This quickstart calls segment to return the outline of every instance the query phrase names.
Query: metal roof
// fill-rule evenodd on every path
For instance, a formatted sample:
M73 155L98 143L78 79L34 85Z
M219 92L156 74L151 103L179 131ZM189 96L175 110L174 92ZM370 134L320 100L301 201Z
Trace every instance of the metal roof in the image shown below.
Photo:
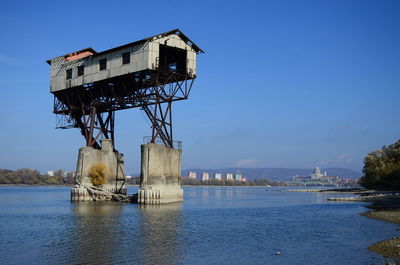
M94 55L99 55L122 48L146 42L153 39L154 38L158 38L174 34L178 35L182 40L194 49L196 53L204 53L204 51L192 41L183 33L178 29L174 29L174 30L169 31L159 34L140 40L123 45L99 52L97 52L93 49L89 47L82 50L77 51L63 55L64 57L74 53L77 53L85 51L90 51L94 53ZM52 59L50 59L46 61L49 65L50 64ZM58 56L54 58L62 57L63 56Z
M97 54L97 53L93 48L89 47L87 48L73 52L60 56L55 57L51 59L45 61L50 65L51 64L51 60L55 58L62 57L66 57L76 53L81 53L87 51L89 51L93 53L93 54Z

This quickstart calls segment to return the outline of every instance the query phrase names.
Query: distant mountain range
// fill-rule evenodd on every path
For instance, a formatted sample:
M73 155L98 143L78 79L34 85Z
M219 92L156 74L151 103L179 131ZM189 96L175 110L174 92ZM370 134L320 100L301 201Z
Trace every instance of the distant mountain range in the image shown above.
M200 180L202 172L208 172L211 179L215 173L219 173L223 174L230 173L236 174L237 173L242 174L243 177L246 177L250 180L267 178L268 180L275 181L288 181L292 177L296 175L304 176L308 176L315 170L311 168L307 169L276 168L225 168L221 169L188 169L182 170L182 176L188 176L190 172L196 172L196 178ZM362 173L354 170L343 168L321 168L322 173L326 171L328 176L338 176L344 178L359 179L362 175Z

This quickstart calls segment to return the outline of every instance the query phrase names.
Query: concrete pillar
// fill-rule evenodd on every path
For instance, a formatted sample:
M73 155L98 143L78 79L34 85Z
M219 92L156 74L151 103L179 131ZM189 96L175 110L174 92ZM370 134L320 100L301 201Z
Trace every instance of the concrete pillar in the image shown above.
M155 204L179 202L183 201L183 191L180 183L182 150L179 149L169 148L165 146L152 143L141 145L141 164L140 187L137 196L139 204Z
M89 171L92 166L100 163L106 165L107 183L101 185L101 188L110 192L122 194L126 194L127 191L123 180L125 175L124 172L124 156L113 149L112 141L104 138L101 142L101 149L96 149L92 147L81 147L79 151L75 179L75 186L71 191L71 201L84 201L91 200L91 197L85 188L85 186L93 186L92 182L89 176Z

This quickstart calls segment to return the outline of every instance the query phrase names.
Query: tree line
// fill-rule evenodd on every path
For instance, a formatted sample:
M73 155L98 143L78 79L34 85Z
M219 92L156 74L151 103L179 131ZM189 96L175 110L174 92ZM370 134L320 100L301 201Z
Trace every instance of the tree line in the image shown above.
M388 146L384 146L380 149L369 153L364 159L364 165L363 170L364 176L360 179L359 184L367 188L390 189L400 189L400 139L397 142Z
M74 179L72 174L67 174L67 176L63 178L62 170L58 170L54 172L54 177L47 174L42 175L38 170L23 168L14 171L5 169L0 169L0 184L14 184L37 185L53 185L74 184ZM267 179L259 179L249 180L245 182L239 181L221 179L221 180L216 179L212 179L204 181L193 179L185 178L181 178L181 185L190 185L197 186L195 185L226 186L268 186L266 185L277 186L286 184L282 182L272 182ZM126 179L126 184L140 184L140 177L135 177L130 179Z
M24 168L13 171L5 169L0 169L0 184L15 184L38 185L56 185L69 184L73 184L73 180L72 176L68 176L65 178L62 177L62 170L57 170L54 174L54 176L50 176L47 174L42 175L38 170Z

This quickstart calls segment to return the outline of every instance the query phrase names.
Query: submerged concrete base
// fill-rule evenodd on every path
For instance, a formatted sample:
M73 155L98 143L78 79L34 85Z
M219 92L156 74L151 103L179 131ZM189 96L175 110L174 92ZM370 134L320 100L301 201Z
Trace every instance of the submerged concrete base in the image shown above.
M165 147L165 146L152 143L141 145L141 164L140 187L136 197L139 204L158 204L179 202L183 202L183 190L180 183L181 163L182 150L178 149Z
M71 189L71 201L75 202L84 201L97 201L102 200L106 201L109 200L113 200L112 196L108 194L106 196L102 196L102 194L94 194L89 191L88 188L82 185L74 185L76 186ZM117 195L127 195L127 189L125 188L118 190L114 188L115 189L101 189L103 190L107 193L108 192Z
M131 202L132 198L125 193L119 192L112 192L106 191L103 189L92 186L88 187L86 187L82 185L76 185L71 191L71 201L75 202L90 201L112 201L127 202Z
M71 189L71 201L77 202L78 201L93 201L93 197L89 194L88 190L83 186L77 185Z
M109 193L126 195L127 191L125 186L124 167L124 156L112 148L112 141L104 138L101 142L101 149L96 149L92 147L80 147L79 152L75 178L75 187L71 189L71 201L77 201L109 200L110 197ZM97 164L101 164L105 167L105 171L107 178L105 183L94 188L89 173L91 168ZM99 195L94 195L95 191L99 191Z
M183 202L183 190L180 186L176 185L160 185L158 186L150 186L146 188L141 188L138 193L137 198L137 202L140 204L161 204L166 203Z

